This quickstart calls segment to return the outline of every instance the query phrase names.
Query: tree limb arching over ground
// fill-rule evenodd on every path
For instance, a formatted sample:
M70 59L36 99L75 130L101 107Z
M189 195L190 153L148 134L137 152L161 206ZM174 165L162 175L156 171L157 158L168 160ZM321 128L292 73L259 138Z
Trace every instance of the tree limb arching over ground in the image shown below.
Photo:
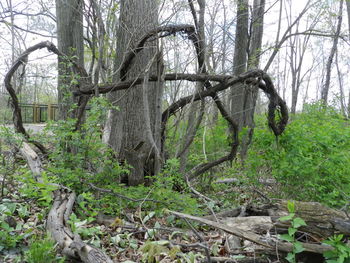
M201 100L207 97L212 97L224 119L228 122L232 129L232 140L230 144L230 153L212 162L204 163L187 173L188 179L193 179L211 168L224 162L235 158L239 143L238 139L237 124L232 120L218 96L218 92L222 91L238 83L243 83L256 86L265 92L269 100L268 123L275 136L282 134L288 122L288 112L286 104L277 93L270 77L267 73L261 70L252 70L238 76L216 75L211 75L206 72L204 63L200 56L201 52L200 41L194 27L190 25L177 25L171 26L159 27L145 34L125 58L119 72L122 82L98 85L99 94L106 93L115 90L129 89L143 81L142 77L123 83L123 76L125 76L137 53L141 51L147 41L179 33L185 34L195 47L199 64L203 67L202 74L165 74L164 81L184 80L204 82L206 89L202 91L180 99L168 107L162 114L162 150L164 150L164 143L166 136L166 124L170 117L183 107L193 101ZM55 200L49 216L48 229L54 238L60 245L66 255L80 258L84 262L109 262L107 257L99 250L83 243L78 236L71 233L66 223L72 210L75 198L74 193L62 185L55 192ZM21 64L27 63L29 54L39 49L45 48L59 56L65 56L50 42L41 42L29 48L20 55L6 75L5 80L5 86L11 97L14 110L13 119L16 131L24 135L26 140L37 146L43 152L47 151L40 143L32 141L23 126L22 118L17 95L12 87L11 82L13 75ZM83 112L90 95L95 94L95 89L85 70L80 67L72 61L72 70L84 77L84 81L80 83L79 89L73 93L77 98L79 110L76 115L77 130L82 121ZM148 81L157 81L157 76L150 76ZM279 112L280 116L276 121L276 112ZM219 82L215 86L210 81ZM36 160L40 162L38 155Z

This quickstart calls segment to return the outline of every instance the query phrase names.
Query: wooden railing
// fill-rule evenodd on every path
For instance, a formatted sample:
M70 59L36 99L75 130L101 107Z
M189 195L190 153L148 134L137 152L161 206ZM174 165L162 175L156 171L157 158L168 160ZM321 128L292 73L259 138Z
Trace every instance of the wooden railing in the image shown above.
M52 120L58 120L58 105L56 104L20 104L21 111L22 115L22 119L24 123L43 123Z

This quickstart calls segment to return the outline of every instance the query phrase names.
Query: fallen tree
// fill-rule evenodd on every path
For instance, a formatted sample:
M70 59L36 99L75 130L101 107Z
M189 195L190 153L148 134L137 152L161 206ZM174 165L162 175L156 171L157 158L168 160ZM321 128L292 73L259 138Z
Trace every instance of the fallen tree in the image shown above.
M240 245L245 239L255 245L253 249L256 256L250 261L246 257L244 262L255 262L255 259L260 260L259 255L268 254L278 256L278 252L285 253L293 252L293 244L285 241L279 238L280 235L288 233L288 228L291 226L289 221L283 221L279 218L289 215L288 206L288 201L284 200L277 200L276 202L261 205L251 204L218 214L213 216L203 217L194 216L173 211L168 212L182 219L195 221L225 232L228 234L239 238L238 245L232 249L237 254L243 253L244 246ZM298 254L298 257L311 260L310 262L320 262L324 259L322 255L326 252L335 249L332 247L321 242L337 234L341 234L345 237L350 236L350 219L344 212L330 208L316 202L294 202L296 209L295 216L302 218L307 224L298 228L296 234L303 247L304 251ZM212 262L226 262L224 258L217 258ZM247 245L248 247L253 245Z
M111 263L113 262L102 250L83 242L79 235L73 233L69 227L69 218L72 212L76 197L75 193L66 187L60 185L54 184L57 188L53 193L54 199L53 204L48 215L46 228L54 240L58 243L63 255L69 258L74 258L80 260L85 263ZM39 157L29 144L24 141L20 147L20 151L25 158L35 178L39 182L43 182L41 175L43 170L41 161Z

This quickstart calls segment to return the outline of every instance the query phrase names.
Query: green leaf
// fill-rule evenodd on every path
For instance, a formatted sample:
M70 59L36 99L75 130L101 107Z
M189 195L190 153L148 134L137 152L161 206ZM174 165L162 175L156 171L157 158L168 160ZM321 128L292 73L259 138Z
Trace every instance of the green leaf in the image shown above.
M143 222L144 223L145 223L151 219L155 214L155 212L153 211L151 212L146 216L144 217Z
M133 249L137 249L138 247L138 242L135 240L130 240L130 242L129 246Z
M342 234L338 234L340 235L335 235L333 238L333 239L335 242L339 242L343 239L344 235Z
M300 253L304 251L305 250L302 245L302 243L297 241L297 242L294 243L293 246L294 247L293 252L297 254L298 253Z
M286 258L285 258L288 262L293 263L295 263L295 254L293 253L288 253Z
M302 219L298 217L297 217L293 219L292 224L294 228L298 228L302 226L306 226L306 222Z
M328 258L332 258L336 256L336 251L334 250L328 250L330 251L325 251L323 254L324 257L330 259Z
M295 213L295 203L291 201L288 201L287 208L290 213Z
M284 235L280 235L279 238L286 241L291 242L295 241L293 240L295 239L291 236L287 234L282 234Z
M294 236L295 232L296 234L297 229L292 227L290 227L289 229L288 227L288 232L289 236Z
M159 229L161 226L159 222L157 220L154 226L155 229Z
M9 232L13 230L13 228L9 226L9 224L5 222L1 222L1 228Z
M286 221L292 220L295 215L294 213L290 213L289 215L285 216L279 218L278 220L283 222Z
M152 244L161 245L161 246L168 245L170 242L167 240L161 240L157 241L153 241Z

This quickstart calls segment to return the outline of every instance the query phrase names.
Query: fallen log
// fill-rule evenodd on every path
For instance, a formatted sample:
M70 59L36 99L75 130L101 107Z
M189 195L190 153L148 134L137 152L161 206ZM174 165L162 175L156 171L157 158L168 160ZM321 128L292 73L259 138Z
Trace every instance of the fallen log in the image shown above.
M85 263L113 263L113 261L101 250L83 242L79 235L75 234L70 230L68 221L72 211L76 196L75 193L66 187L55 184L58 189L53 192L54 198L54 202L48 215L47 224L47 230L51 235L51 236L59 245L62 250L62 255L79 260ZM41 176L43 170L41 161L36 152L32 149L28 143L23 142L20 148L20 151L25 158L31 170L36 181L43 183Z
M214 262L219 263L270 263L271 261L267 259L261 259L254 257L233 258L221 257L211 257L211 261L214 263Z
M262 236L251 231L242 230L237 226L229 226L225 224L219 222L215 222L207 219L186 214L168 210L172 214L179 217L196 221L200 223L205 224L224 231L225 232L246 240L250 241L267 248L272 249L276 249L283 252L293 252L293 244L289 243ZM322 254L325 252L334 249L330 246L326 245L303 243L302 244L306 252L310 252L318 254Z
M330 208L316 202L303 202L295 201L296 216L301 218L305 221L307 225L299 228L301 229L298 230L309 233L321 240L325 239L339 233L346 235L350 235L350 220L344 212ZM290 226L289 222L282 222L278 219L289 214L287 206L289 201L284 200L280 200L275 203L257 206L258 205L249 205L246 210L249 215L270 216L272 220L278 228L286 229Z

